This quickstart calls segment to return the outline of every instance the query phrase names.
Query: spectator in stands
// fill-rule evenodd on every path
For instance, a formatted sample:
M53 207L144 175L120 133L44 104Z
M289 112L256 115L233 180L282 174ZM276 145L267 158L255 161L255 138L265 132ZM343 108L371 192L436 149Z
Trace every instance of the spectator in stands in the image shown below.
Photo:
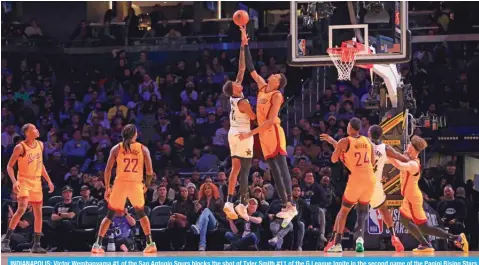
M254 198L250 198L248 201L247 212L248 216L247 220L239 219L236 222L228 218L229 226L231 230L225 234L226 239L231 243L230 249L234 250L246 250L250 247L252 247L258 251L258 244L260 240L260 231L263 220L263 216L258 210L257 212L259 202Z
M161 99L162 98L158 88L158 84L151 79L149 74L145 74L143 77L143 83L139 85L139 87L138 91L144 101L149 101L152 96L152 95L156 95L157 99Z
M371 125L370 124L368 117L361 117L361 124L362 126L360 130L360 135L368 137L368 132Z
M326 202L326 196L325 191L319 184L315 183L315 179L312 172L305 173L304 182L302 188L303 196L306 202L309 206L311 213L311 217L316 221L314 222L319 224L320 236L323 235L322 240L324 236L325 226L326 224L324 206L324 202Z
M284 242L284 238L289 232L293 231L293 222L288 223L286 227L282 227L283 220L275 216L281 211L281 204L279 200L275 200L271 202L271 203L267 213L268 217L269 217L270 223L269 227L273 237L267 242L278 251L282 250L282 246Z
M66 157L69 164L82 163L87 154L91 147L89 143L87 141L83 140L81 130L77 129L73 132L73 139L68 141L64 146L63 149L63 155Z
M308 156L311 159L316 159L321 152L321 148L318 145L314 144L314 136L309 134L304 137L304 144L303 148L304 154Z
M426 201L431 204L433 202L435 206L436 201L440 196L440 192L438 180L437 181L434 177L434 173L435 175L436 171L430 168L423 172L423 176L419 181L419 186L425 197Z
M211 146L205 146L204 150L203 148L203 153L199 159L196 165L196 169L201 172L207 172L211 170L216 170L220 164L221 162L218 157L214 154L212 149Z
M24 31L24 34L26 38L37 38L43 36L42 31L38 25L37 26L37 21L34 19L32 19L29 26L26 27Z
M199 201L195 201L195 211L199 216L196 224L192 225L191 229L195 234L200 235L199 251L206 251L206 238L207 232L216 229L220 220L224 222L224 218L223 207L224 203L219 197L219 191L215 184L206 183L201 185L199 193Z
M1 143L4 148L7 148L7 146L11 145L15 142L13 142L14 137L20 136L16 131L15 125L13 124L8 124L6 127L5 131L1 134Z
M107 116L110 121L116 116L121 116L126 119L127 117L128 112L128 108L122 104L120 96L115 96L114 101L114 106L109 109L108 112Z
M126 207L123 212L117 212L115 217L113 218L112 223L107 234L104 238L104 243L102 244L107 246L109 238L113 237L114 239L115 248L117 251L120 250L124 252L128 252L134 250L135 248L134 236L132 228L134 228L136 224L135 218L130 215Z
M139 30L138 28L139 24L139 18L135 13L135 11L131 6L128 10L128 14L124 19L125 24L126 22L127 28L127 34L128 38L136 38L140 35L138 34Z
M171 206L173 202L168 199L167 194L167 187L163 185L161 185L157 187L158 193L158 197L155 201L150 204L150 208L153 209L158 206L165 205Z
M292 193L293 199L297 208L298 212L297 216L293 219L292 223L297 227L296 236L296 246L298 251L302 251L303 241L305 233L305 223L302 221L305 215L308 215L309 210L309 206L306 202L301 196L302 190L301 192L301 187L298 185L293 185Z
M75 221L75 217L80 211L77 206L72 200L73 189L69 186L63 186L62 191L63 201L54 206L54 211L51 217L53 231L52 232L57 235L64 235L60 237L56 237L58 244L58 250L68 249L71 241L69 237L70 232L74 229L76 225Z
M82 187L81 185L80 192L81 198L79 198L77 202L76 201L79 211L88 206L97 205L98 205L98 200L90 195L90 189L87 185L83 185Z
M444 189L444 200L438 203L438 208L437 206L438 213L444 225L450 229L451 233L455 234L459 234L464 232L464 222L466 218L467 214L467 207L464 201L456 199L454 196L454 190L451 185L447 185Z
M81 20L78 26L73 33L70 38L71 41L82 43L85 41L86 41L92 37L92 32L90 27L85 20Z
M170 218L168 222L168 230L169 234L168 238L171 239L171 248L176 250L180 250L184 249L186 242L185 243L186 232L189 224L193 222L196 216L195 209L195 205L192 199L189 195L188 190L184 185L179 188L178 199L174 201L172 205L171 214Z
M458 187L464 187L465 185L463 177L456 174L456 165L455 161L449 161L446 165L445 171L444 172L441 177L442 178L446 180L446 185L451 185L454 189Z

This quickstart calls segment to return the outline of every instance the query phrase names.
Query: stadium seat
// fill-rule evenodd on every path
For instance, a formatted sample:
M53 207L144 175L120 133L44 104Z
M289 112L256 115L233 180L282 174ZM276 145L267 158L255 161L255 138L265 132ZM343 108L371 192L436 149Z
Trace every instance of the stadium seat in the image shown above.
M51 219L51 215L52 215L54 211L54 207L52 206L43 206L42 208L42 212L43 220L46 221L44 220L49 220Z
M47 202L47 205L50 206L54 206L58 203L62 201L63 201L63 197L61 196L54 196L50 198L49 198Z
M95 236L97 232L98 224L98 206L87 206L81 210L77 217L77 228L73 230L73 234L76 242L82 242L78 245L83 249L87 246L89 250L95 239Z
M158 206L154 208L151 212L150 216L152 231L159 231L162 229L166 228L170 217L171 207L172 206L162 205L163 206Z
M76 196L72 198L73 203L77 203L78 201L79 200L83 197L81 196Z

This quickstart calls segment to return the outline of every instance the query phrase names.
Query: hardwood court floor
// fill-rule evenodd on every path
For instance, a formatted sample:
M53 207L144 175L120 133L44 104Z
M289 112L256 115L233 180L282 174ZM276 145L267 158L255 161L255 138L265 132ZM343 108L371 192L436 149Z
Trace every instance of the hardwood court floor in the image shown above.
M87 252L51 252L45 255L34 255L40 257L45 257L49 256L54 257L118 257L119 261L123 257L187 257L191 256L202 257L236 257L240 256L247 257L299 257L303 256L318 257L467 257L475 259L479 259L479 252L475 251L469 252L467 255L462 252L458 251L447 252L441 251L426 254L422 253L416 254L411 251L407 251L400 253L389 251L367 251L364 253L356 253L352 251L346 251L341 254L330 254L319 251L305 251L301 252L295 251L237 251L233 252L225 251L209 251L205 252L183 251L179 251L175 252L159 252L156 254L150 254L144 255L140 252L132 252L128 253L116 252L108 252L100 255ZM20 253L1 253L1 264L7 264L8 257L32 257L33 254L26 252Z

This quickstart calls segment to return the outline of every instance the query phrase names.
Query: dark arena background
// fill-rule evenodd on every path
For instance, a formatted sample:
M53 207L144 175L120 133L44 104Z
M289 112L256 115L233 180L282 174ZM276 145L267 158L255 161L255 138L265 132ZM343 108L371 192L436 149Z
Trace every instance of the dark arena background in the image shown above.
M62 261L79 264L142 265L204 265L332 265L330 257L340 265L393 265L395 260L403 265L454 264L479 265L479 9L479 2L445 1L335 1L331 2L289 1L70 1L32 2L2 1L1 51L2 165L1 203L2 264L52 264ZM455 235L463 233L469 244L469 253L464 253L450 240L427 236L435 252L421 253L413 252L419 243L400 222L401 190L401 172L389 163L385 166L381 180L394 223L394 232L406 249L396 253L381 212L370 207L365 226L364 253L356 253L356 209L349 213L342 239L343 254L323 252L332 234L348 178L348 171L342 163L331 163L334 147L319 138L324 133L338 141L347 136L348 121L355 116L361 119L360 135L367 136L369 127L378 123L383 130L382 142L403 153L414 135L424 138L429 145L420 155L420 179L418 185L422 192L427 223ZM252 214L261 222L227 219L222 207L227 200L232 161L229 139L231 102L223 92L224 83L235 81L240 65L241 32L233 20L233 13L242 9L250 16L245 28L255 70L265 80L281 72L287 79L287 85L280 90L284 99L279 114L286 138L286 155L298 215L284 228L276 215L282 209L273 175L264 157L258 135L254 136L252 167L248 175L248 205L257 204ZM117 211L102 243L105 254L92 254L91 249L97 241L100 225L108 210L105 193L117 176L113 167L110 183L104 183L110 150L122 140L122 130L128 124L136 125L139 142L149 150L154 174L144 193L144 213L150 221L152 239L159 251L155 254L142 254L147 245L142 218L128 200L123 211ZM12 179L18 178L16 165L8 165L17 145L26 146L24 125L30 123L38 129L44 166L54 186L52 193L46 180L42 180L42 230L40 247L48 251L45 255L30 254L35 237L34 223L35 202L29 204L14 230L9 232L9 225L25 196L17 196ZM255 113L259 88L247 69L242 82L243 93ZM233 201L240 200L238 182Z

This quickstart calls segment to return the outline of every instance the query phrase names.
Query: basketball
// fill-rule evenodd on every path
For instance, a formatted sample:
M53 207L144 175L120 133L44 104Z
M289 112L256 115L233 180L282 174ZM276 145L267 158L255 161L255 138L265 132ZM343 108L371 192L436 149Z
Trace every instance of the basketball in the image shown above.
M246 25L249 21L249 16L247 12L243 10L239 10L235 12L233 16L233 20L236 25L241 26Z

